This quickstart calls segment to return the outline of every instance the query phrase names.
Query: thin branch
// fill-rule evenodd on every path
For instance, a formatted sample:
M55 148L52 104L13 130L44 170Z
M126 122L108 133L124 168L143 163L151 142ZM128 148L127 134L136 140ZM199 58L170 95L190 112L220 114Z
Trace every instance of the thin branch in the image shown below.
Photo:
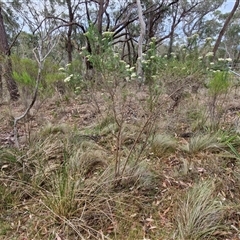
M20 31L17 33L9 47L8 52L10 56L10 54L11 50L14 45L16 42L18 38L22 31L23 27L22 27Z
M38 72L35 86L34 91L33 97L31 102L23 114L18 117L15 117L14 120L14 131L13 129L14 135L14 141L17 148L19 148L18 133L17 125L20 120L26 117L29 112L35 103L37 98L39 86L41 78L41 74L43 69L44 63L47 57L55 46L58 40L58 38L56 42L53 42L50 40L52 44L47 50L44 56L42 56L44 50L43 48L43 44L42 44L46 39L48 36L43 39L42 40L41 44L36 48L33 49L33 53L38 64Z
M17 125L18 121L19 121L24 118L26 117L26 116L29 112L33 106L37 98L38 90L41 77L41 68L39 68L38 71L38 73L35 87L33 97L31 102L23 114L18 117L15 117L14 120L14 141L17 148L19 148L18 134ZM33 51L36 57L35 48Z

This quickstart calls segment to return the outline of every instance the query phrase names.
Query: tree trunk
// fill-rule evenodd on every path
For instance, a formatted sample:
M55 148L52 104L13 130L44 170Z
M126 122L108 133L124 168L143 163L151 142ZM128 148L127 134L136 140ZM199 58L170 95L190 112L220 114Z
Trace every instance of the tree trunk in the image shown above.
M10 50L8 44L7 37L3 21L2 10L1 5L0 7L0 58L1 69L0 92L0 96L2 96L3 95L2 82L4 79L6 82L7 88L9 92L10 96L10 99L14 101L18 100L19 96L18 89L17 85L12 76L12 65L10 57Z
M98 3L99 3L99 7L97 19L97 28L100 35L102 35L103 19L104 12L105 12L109 4L109 0L106 0L106 2L103 0L99 0Z
M141 2L140 0L137 0L138 15L140 23L140 29L141 27L140 34L138 44L138 53L137 70L137 75L140 79L142 83L144 79L143 80L144 75L143 77L142 61L143 47L143 42L145 34L145 28L146 30L145 22L144 22L142 9Z
M169 59L173 50L174 37L176 25L177 16L178 12L178 6L179 6L177 2L176 7L176 9L174 5L172 6L173 16L172 15L173 21L171 27L171 29L169 39L168 55L168 57Z
M240 0L236 0L234 6L232 10L228 16L221 30L214 46L213 51L214 56L216 56L216 53L220 45L222 38L224 35L230 22L234 15L240 3Z
M72 45L72 36L73 26L71 23L68 28L67 36L67 40L66 47L68 59L68 63L71 63L72 61L73 46ZM67 3L69 18L69 23L75 22L74 21L74 15L72 7L71 2L72 1L68 0Z

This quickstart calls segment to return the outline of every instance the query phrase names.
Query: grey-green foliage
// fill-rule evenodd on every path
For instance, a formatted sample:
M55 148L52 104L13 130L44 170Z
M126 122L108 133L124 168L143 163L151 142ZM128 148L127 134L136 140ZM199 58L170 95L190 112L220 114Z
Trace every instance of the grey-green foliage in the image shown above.
M224 207L222 203L215 195L215 186L213 181L205 181L195 185L187 192L185 197L181 200L176 217L177 227L177 233L174 239L183 240L192 240L211 239L215 239L213 234L220 230L224 229L222 222L224 215Z
M118 45L123 54L130 63L136 56L136 46L134 43L139 35L139 21L134 3L124 0L116 1L103 1L103 7L107 9L102 14L100 9L101 1L95 4L91 1L70 1L50 0L42 1L38 3L34 1L23 0L21 1L13 1L14 6L25 20L29 29L33 31L40 26L44 31L44 25L52 30L56 29L61 30L62 38L60 43L62 47L72 47L66 51L69 53L76 47L81 48L86 42L87 38L82 38L84 33L88 31L93 22L100 35L105 31L114 31L114 45ZM146 20L146 39L145 46L147 51L151 37L158 37L157 45L170 36L169 29L177 27L176 21L182 22L182 14L188 12L185 16L184 32L189 36L197 30L202 29L205 21L204 16L212 12L222 5L224 0L200 1L182 1L180 2L158 0L156 1L142 1L145 20ZM44 18L47 17L47 21L37 23L38 19ZM156 29L164 29L168 23L167 31L156 31ZM174 12L177 8L177 17L174 23ZM63 44L69 44L67 37L70 37L72 46ZM192 26L197 24L197 29ZM127 48L125 43L129 43ZM33 17L29 13L34 14ZM30 11L32 9L35 11ZM125 34L125 29L127 29Z
M206 25L206 21L210 20L209 19L208 15L213 12L217 10L220 6L221 7L225 0L214 0L210 1L182 1L182 8L184 9L188 8L193 7L192 9L187 15L184 19L185 19L184 28L183 26L184 32L187 36L191 36L193 34L197 32L200 36L201 39L202 37L202 33L204 32L204 28ZM206 37L210 37L209 35ZM192 6L196 5L195 6L195 7Z

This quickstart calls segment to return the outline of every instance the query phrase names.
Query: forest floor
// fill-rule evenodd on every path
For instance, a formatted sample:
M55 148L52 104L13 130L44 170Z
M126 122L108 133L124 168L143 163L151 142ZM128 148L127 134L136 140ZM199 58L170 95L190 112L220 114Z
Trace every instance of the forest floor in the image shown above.
M211 100L206 94L204 90L197 93L187 93L177 102L171 98L169 93L151 97L147 88L138 89L131 86L126 93L119 89L114 92L103 91L83 92L80 96L69 92L64 95L56 94L50 97L40 97L26 118L17 124L20 149L15 148L13 129L14 117L20 116L25 110L29 100L21 98L18 102L2 104L0 110L0 240L54 239L58 240L73 239L160 239L187 239L191 240L204 239L214 239L235 240L240 239L240 147L239 122L240 97L234 88L226 95L220 96L214 106L210 104ZM217 126L213 129L207 128L209 123L206 119L205 109L214 108L216 115L215 122Z

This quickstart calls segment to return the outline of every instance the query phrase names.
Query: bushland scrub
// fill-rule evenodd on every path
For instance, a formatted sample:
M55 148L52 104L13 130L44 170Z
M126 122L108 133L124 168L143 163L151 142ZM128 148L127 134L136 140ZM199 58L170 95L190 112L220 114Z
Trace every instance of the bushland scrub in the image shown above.
M36 77L37 67L32 60L14 60L14 77L24 94L17 104L7 103L1 105L0 186L0 239L154 239L177 239L181 240L216 239L239 239L240 159L239 112L240 106L235 77L224 68L230 59L213 60L209 47L209 38L201 49L196 44L197 35L190 38L191 48L181 47L169 56L159 53L153 38L142 64L145 75L145 82L140 82L136 73L136 66L126 63L109 43L113 40L111 33L105 33L101 39L91 27L87 34L92 47L92 52L82 49L81 57L91 62L93 69L88 73L79 60L65 66L51 66L50 70L47 63L42 75L48 88L39 87L39 97L27 117L20 122L18 128L19 149L15 145L13 134L13 119L21 113L29 100Z

